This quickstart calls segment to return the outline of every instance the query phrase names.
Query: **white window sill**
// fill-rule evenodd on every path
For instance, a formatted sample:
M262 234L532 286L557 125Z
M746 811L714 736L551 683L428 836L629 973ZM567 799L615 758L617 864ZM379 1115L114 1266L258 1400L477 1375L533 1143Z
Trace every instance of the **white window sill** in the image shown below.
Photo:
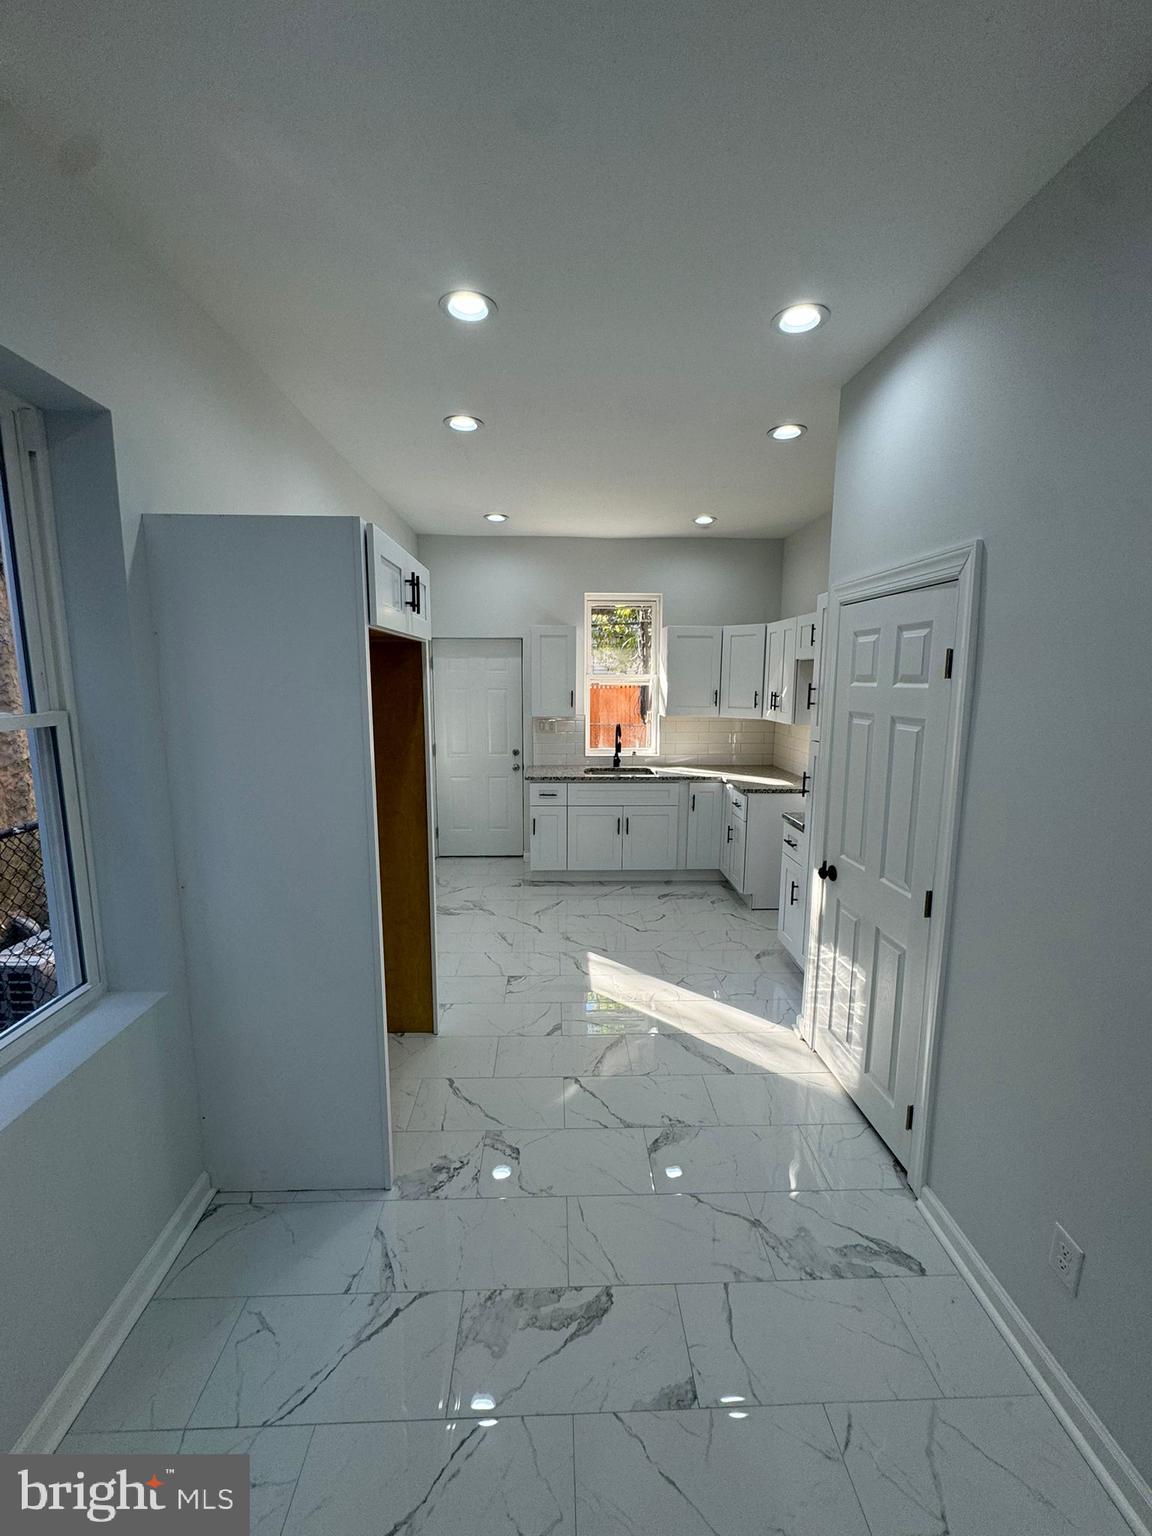
M8 1062L0 1050L0 1132L4 1129L167 996L162 992L104 992L94 997L89 1007L45 1035L42 1041L31 1032L24 1047Z

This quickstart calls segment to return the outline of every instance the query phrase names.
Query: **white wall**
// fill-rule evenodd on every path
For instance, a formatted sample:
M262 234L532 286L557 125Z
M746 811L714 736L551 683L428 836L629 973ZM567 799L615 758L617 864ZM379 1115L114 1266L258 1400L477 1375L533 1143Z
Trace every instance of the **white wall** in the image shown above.
M833 516L829 513L802 527L784 540L780 616L785 618L814 611L817 596L827 591Z
M715 539L707 537L637 540L518 537L495 532L487 537L421 536L418 553L431 572L433 632L438 636L467 637L524 635L533 623L582 623L584 593L594 591L648 591L664 593L664 623L747 623L771 620L779 616L782 545L780 540Z
M184 965L156 692L147 585L135 545L139 518L148 511L356 514L379 522L412 548L416 538L219 329L152 262L130 249L82 190L62 179L5 120L0 143L0 384L48 411L67 613L76 673L77 712L109 983L116 989L155 989L161 1000L110 1033L89 1052L82 1028L64 1032L74 1056L38 1098L43 1050L0 1065L0 1295L0 1357L6 1386L0 1402L0 1447L14 1442L201 1171L198 1107L184 993Z
M986 591L929 1183L1146 1478L1152 1473L1152 1111L1152 896L1152 800L1152 653L1152 93L1145 93L1016 217L935 303L844 390L834 506L832 582L979 535L987 541ZM1088 1252L1080 1294L1073 1300L1046 1266L1054 1221L1062 1222Z

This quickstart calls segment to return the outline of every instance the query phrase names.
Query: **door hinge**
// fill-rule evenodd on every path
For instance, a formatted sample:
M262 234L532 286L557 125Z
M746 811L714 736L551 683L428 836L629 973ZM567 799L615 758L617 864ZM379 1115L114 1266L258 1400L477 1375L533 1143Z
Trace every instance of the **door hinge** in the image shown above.
M907 1105L905 1127L908 1132L912 1129L914 1116L914 1105Z
M954 653L953 648L947 648L945 654L944 672L943 674L945 680L951 679L953 671L953 661Z
M933 898L933 891L929 890L925 892L923 915L926 919L930 918L932 914Z

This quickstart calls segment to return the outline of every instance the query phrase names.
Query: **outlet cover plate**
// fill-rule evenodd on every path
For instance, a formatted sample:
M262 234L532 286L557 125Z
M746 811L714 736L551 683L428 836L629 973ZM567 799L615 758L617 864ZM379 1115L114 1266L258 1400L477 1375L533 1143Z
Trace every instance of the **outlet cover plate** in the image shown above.
M1058 1222L1055 1226L1049 1259L1050 1266L1073 1296L1078 1290L1085 1255L1083 1250Z

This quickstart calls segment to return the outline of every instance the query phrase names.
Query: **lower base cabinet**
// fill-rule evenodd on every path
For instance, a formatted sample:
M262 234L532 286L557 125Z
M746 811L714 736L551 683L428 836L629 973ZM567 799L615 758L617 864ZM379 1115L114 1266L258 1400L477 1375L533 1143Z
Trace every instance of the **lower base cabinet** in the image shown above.
M781 942L797 962L803 966L805 937L806 890L807 879L804 867L790 857L783 857L781 863L778 930Z
M630 870L660 870L675 869L678 865L680 806L671 805L627 806L623 808L624 823L622 853L622 868Z
M575 870L612 870L622 868L623 811L619 805L577 805L568 807L568 868Z
M531 810L530 843L530 867L535 870L562 870L568 868L568 849L567 806L533 806Z
M690 785L687 819L687 836L685 868L696 870L711 870L719 867L722 830L724 825L725 786L722 782Z

